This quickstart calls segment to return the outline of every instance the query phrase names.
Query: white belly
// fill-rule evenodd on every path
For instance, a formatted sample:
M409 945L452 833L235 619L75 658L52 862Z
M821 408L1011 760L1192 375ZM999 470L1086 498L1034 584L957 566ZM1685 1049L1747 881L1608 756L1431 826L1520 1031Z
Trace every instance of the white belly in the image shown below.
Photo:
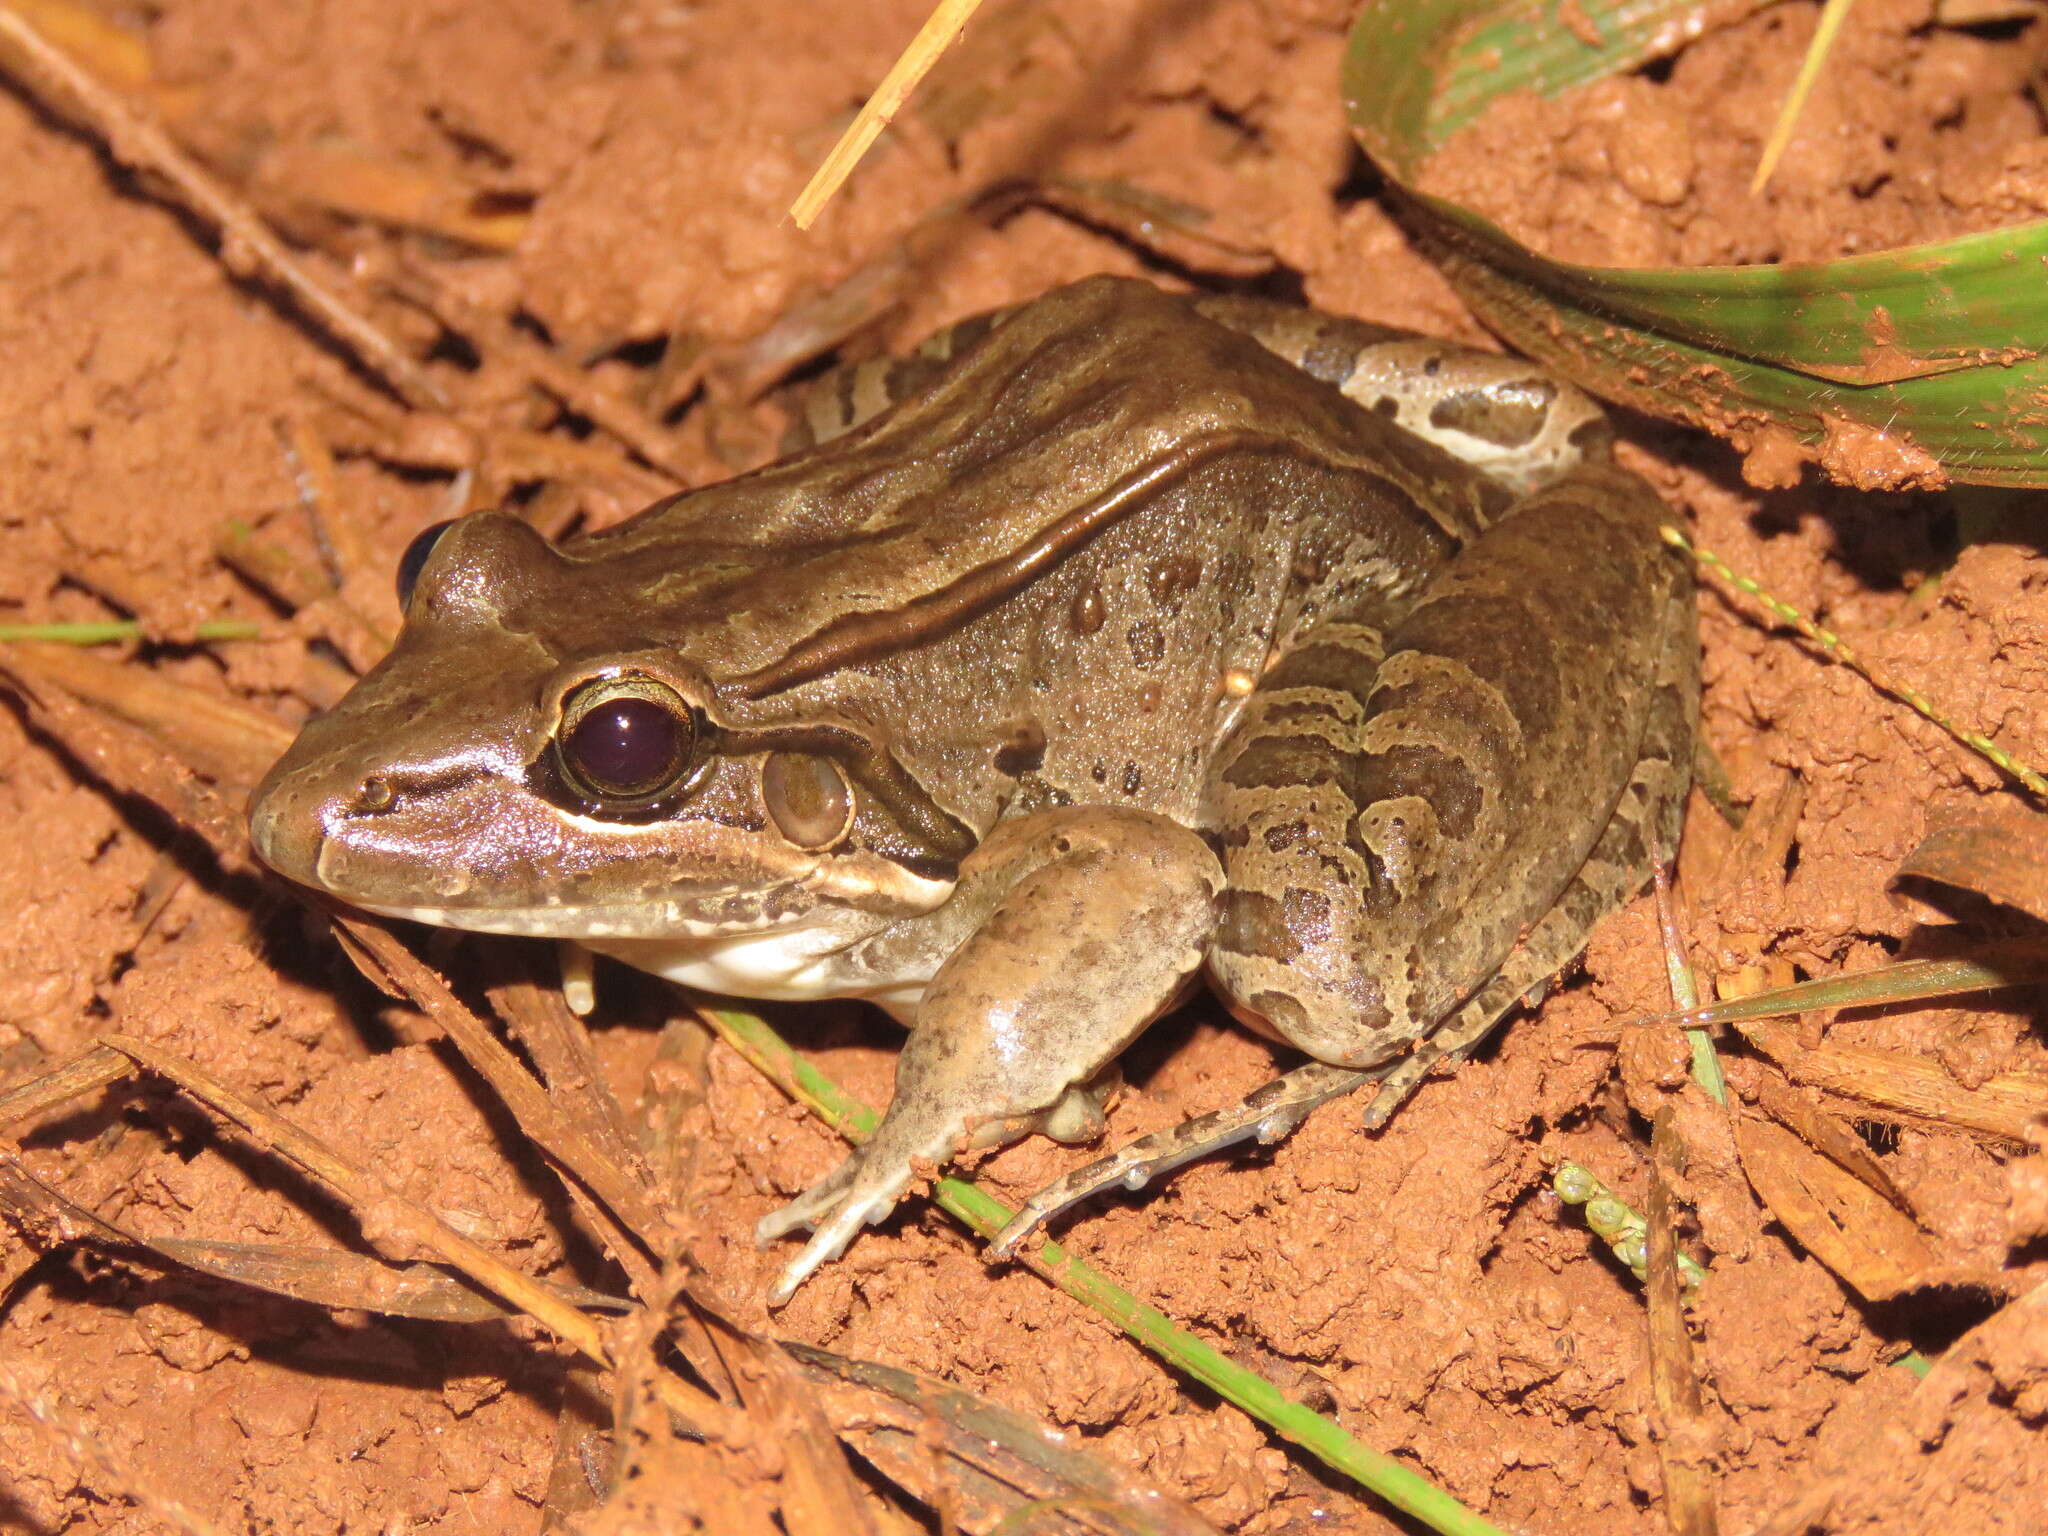
M698 937L589 939L588 948L691 988L738 997L776 1001L804 1001L850 996L874 1002L905 1023L910 1022L931 975L876 975L853 954L856 942L834 925L820 925L732 935Z

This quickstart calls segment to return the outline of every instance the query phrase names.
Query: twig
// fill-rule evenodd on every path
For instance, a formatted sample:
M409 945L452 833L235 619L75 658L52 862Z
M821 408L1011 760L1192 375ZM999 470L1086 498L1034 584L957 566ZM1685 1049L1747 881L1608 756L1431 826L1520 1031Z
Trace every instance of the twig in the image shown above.
M1671 1184L1683 1173L1684 1154L1676 1124L1677 1107L1668 1103L1655 1115L1647 1208L1646 1294L1652 1386L1658 1424L1657 1450L1664 1477L1667 1523L1674 1536L1714 1536L1718 1529L1714 1484L1710 1475L1713 1452L1711 1430L1706 1420L1681 1298L1684 1285L1673 1229L1676 1212Z
M312 275L246 205L179 149L156 122L144 117L48 41L11 6L0 0L0 36L20 51L43 87L69 97L97 130L111 155L133 169L158 173L175 190L182 204L219 231L221 262L236 276L266 273L286 289L329 331L412 406L447 410L452 402L441 386L380 329Z

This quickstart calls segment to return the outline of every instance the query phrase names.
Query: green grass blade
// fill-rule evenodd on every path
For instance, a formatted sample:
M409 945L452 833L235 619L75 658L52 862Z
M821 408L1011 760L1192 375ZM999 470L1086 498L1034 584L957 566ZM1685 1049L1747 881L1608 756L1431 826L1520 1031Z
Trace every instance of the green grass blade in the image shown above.
M1967 959L1906 961L1864 972L1811 980L1779 989L1694 1009L1653 1016L1635 1022L1646 1025L1675 1025L1687 1029L1702 1029L1825 1008L1886 1005L2048 982L2048 949L2015 945L2008 951Z
M1204 1385L1331 1467L1442 1536L1503 1536L1499 1529L1400 1463L1357 1442L1333 1422L1292 1401L1266 1380L1233 1364L1155 1308L1145 1305L1058 1244L1046 1242L1034 1253L1019 1252L1018 1260L1097 1312L1171 1366ZM880 1122L874 1111L841 1091L785 1043L757 1016L736 1010L705 1008L701 1012L721 1038L834 1130L858 1143ZM967 1180L949 1175L935 1182L933 1201L985 1240L993 1237L1014 1213Z
M0 624L0 642L35 642L86 645L126 642L144 638L143 624L134 620L108 620L35 624ZM256 639L263 635L262 627L254 622L238 620L204 621L193 629L190 637L193 643Z

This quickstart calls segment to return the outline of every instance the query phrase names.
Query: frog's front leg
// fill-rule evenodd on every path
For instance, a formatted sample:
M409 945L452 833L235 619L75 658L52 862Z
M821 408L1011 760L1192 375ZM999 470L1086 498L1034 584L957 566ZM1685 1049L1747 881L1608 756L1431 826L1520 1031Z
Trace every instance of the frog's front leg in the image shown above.
M815 1234L768 1295L778 1306L820 1265L838 1256L862 1226L881 1221L909 1185L919 1160L942 1165L963 1149L1021 1135L1062 1105L1070 1089L1091 1079L1178 995L1199 966L1214 927L1223 876L1218 859L1196 833L1153 813L1121 808L1073 806L1000 827L964 866L960 888L942 908L871 940L870 964L886 970L890 950L957 942L925 991L899 1063L893 1099L876 1134L825 1179L756 1227L763 1244L802 1227Z

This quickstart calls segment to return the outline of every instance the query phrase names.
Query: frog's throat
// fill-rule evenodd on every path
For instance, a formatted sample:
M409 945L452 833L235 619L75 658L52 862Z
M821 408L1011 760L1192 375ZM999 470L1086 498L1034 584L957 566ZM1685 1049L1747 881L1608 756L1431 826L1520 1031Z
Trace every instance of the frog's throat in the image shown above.
M531 906L439 904L370 901L355 893L336 891L347 901L377 914L473 932L582 941L601 948L604 941L678 941L692 943L852 926L865 929L887 918L936 909L952 894L954 882L927 879L893 867L886 892L867 881L846 878L828 861L796 880L716 892L649 893L613 902L545 900Z
M667 926L651 928L644 909L596 913L558 909L470 910L390 906L369 908L385 916L497 934L571 938L626 964L701 990L763 1000L806 1001L829 997L864 997L909 1022L932 971L931 957L917 953L881 970L847 956L849 952L889 921L841 907L822 906L750 922L668 919ZM563 932L563 918L573 919L574 933Z

